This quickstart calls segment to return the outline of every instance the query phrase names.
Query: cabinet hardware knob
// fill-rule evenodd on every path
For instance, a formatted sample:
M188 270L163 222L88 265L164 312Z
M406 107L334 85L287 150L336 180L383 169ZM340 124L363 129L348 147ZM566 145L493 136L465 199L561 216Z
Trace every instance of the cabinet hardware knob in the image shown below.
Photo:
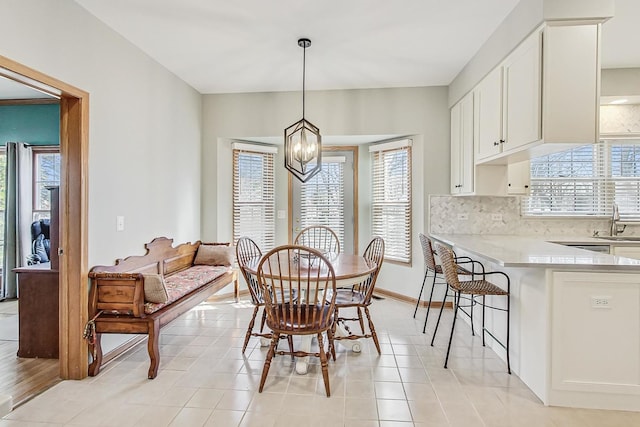
M501 139L500 142L502 144L506 142L504 139Z
M529 185L525 185L524 187L525 189L529 188Z
M500 144L498 142L494 142L493 144L494 146L498 146Z

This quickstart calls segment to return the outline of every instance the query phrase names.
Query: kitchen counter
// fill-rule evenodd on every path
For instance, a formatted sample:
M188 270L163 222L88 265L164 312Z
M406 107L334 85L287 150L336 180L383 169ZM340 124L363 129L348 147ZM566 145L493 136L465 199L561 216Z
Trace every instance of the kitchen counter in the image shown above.
M503 267L527 267L582 270L595 270L640 271L640 260L611 255L567 246L569 244L594 245L627 245L640 246L639 241L611 240L592 237L552 237L497 235L472 235L450 234L437 234L430 237L435 240L450 246L455 250L462 250L472 255L476 255Z
M438 234L430 236L435 240L450 246L461 256L469 256L483 264L487 271L504 271L510 278L510 325L511 335L510 356L512 371L547 405L572 407L640 411L640 276L640 259L634 259L565 246L569 244L592 245L609 245L613 248L629 250L640 245L638 241L609 240L591 237L539 237L525 236ZM506 336L506 316L494 315L486 318L486 325L503 343ZM489 339L487 343L503 361L506 357L504 349ZM497 286L505 287L507 282L499 276L491 276ZM489 299L489 304L500 306L503 300ZM472 318L480 330L480 314ZM470 322L463 315L460 320Z

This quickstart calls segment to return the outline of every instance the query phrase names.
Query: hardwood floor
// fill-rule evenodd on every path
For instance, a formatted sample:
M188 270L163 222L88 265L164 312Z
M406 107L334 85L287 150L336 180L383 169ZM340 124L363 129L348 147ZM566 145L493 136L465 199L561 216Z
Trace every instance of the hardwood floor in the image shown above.
M59 372L59 359L18 358L16 355L18 347L18 339L17 300L0 302L0 394L12 395L14 408L25 402L60 381Z

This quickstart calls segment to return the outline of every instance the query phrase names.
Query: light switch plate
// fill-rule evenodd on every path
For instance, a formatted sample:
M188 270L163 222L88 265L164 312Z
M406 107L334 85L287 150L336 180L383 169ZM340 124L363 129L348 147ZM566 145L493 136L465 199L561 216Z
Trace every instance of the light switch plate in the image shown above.
M124 216L117 216L116 219L116 231L124 231L125 227L125 221Z

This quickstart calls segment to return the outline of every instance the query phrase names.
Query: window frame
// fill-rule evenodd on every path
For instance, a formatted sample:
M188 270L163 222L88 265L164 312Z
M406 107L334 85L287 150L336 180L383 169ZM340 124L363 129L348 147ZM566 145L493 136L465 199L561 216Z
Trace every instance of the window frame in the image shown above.
M38 173L39 169L38 156L45 154L58 154L60 161L58 166L59 180L55 183L49 184L49 186L60 186L61 180L61 155L59 146L31 146L32 154L32 172L32 199L31 210L32 220L35 221L40 218L50 218L51 209L46 210L40 209L37 205L38 199L38 191L40 183L45 182L38 179ZM36 214L41 214L37 217L36 219ZM47 215L41 215L49 213Z
M235 245L240 237L246 236L254 240L263 252L267 251L275 247L276 232L276 201L275 164L277 148L272 146L234 142L232 145L232 157L233 161L232 170L232 234L233 244ZM262 169L261 185L270 184L266 193L263 187L261 195L270 194L270 198L261 202L243 202L237 199L241 190L239 190L239 156L243 153L258 156L268 163L267 167L271 171ZM269 211L271 215L269 227L261 229L264 233L260 236L238 229L239 220L237 207L250 205L264 206L265 211ZM263 179L270 174L270 181ZM265 220L269 222L268 215Z
M412 183L413 179L412 168L412 139L402 139L371 145L369 149L371 156L371 172L372 176L371 187L371 230L372 236L381 236L385 241L385 262L390 262L408 266L412 266L412 232L413 208ZM385 185L394 181L380 178L385 177L385 172L379 170L381 160L384 168L384 159L400 152L406 152L406 161L403 165L404 175L400 180L404 181L401 199L391 200L383 196L388 193ZM401 207L403 214L393 216L397 218L403 218L403 223L401 235L405 237L402 243L397 243L390 235L397 236L398 232L394 231L390 233L386 230L380 231L385 226L377 224L378 216L377 211L381 211L390 206Z

